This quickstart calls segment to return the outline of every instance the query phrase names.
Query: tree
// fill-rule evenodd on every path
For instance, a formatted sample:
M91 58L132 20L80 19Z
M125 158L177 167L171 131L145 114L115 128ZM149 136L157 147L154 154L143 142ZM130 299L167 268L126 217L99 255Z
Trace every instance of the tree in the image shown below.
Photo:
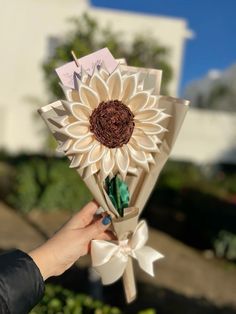
M58 79L55 74L54 69L66 62L71 61L71 50L79 52L79 56L83 56L104 47L108 47L112 54L117 58L126 58L128 64L134 66L151 67L161 69L163 70L162 92L167 94L168 88L168 84L172 76L172 71L166 59L169 52L168 49L162 46L154 39L141 36L135 37L128 47L126 42L122 42L122 34L111 31L113 30L101 28L96 21L87 14L83 14L79 19L72 19L75 28L63 39L60 40L60 44L56 47L54 52L50 58L43 64L43 69L46 83L50 98L62 98L63 94L58 84Z

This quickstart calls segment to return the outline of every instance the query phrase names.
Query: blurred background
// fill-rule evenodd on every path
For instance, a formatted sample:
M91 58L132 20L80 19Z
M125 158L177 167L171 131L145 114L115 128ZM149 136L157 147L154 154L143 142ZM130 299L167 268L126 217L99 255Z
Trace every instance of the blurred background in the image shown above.
M232 0L211 0L199 1L177 0L122 1L100 0L0 0L2 9L0 13L1 70L0 117L0 250L5 251L16 247L28 251L44 241L77 210L92 198L74 170L69 169L67 159L55 155L55 143L36 112L38 108L62 96L54 69L71 59L70 50L74 50L79 57L83 56L103 47L108 47L115 58L126 58L129 65L157 68L163 70L162 93L189 99L191 106L171 156L164 169L143 214L150 226L150 244L165 255L165 259L155 265L156 277L152 278L145 275L140 269L136 269L137 284L139 294L137 300L129 306L125 304L121 281L109 287L102 287L98 277L90 268L89 258L82 259L61 277L49 279L44 299L32 313L74 313L181 314L227 314L236 313L236 82L236 44L235 40L236 22L235 18L236 2Z

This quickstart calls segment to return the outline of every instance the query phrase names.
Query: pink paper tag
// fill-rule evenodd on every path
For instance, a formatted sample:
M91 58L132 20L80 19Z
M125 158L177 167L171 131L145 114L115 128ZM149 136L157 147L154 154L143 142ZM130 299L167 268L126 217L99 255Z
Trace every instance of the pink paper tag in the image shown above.
M108 72L111 73L115 70L118 65L118 63L114 58L108 48L104 48L102 49L97 51L91 54L85 56L79 59L78 60L79 68L74 61L67 63L60 67L55 70L63 85L73 88L74 88L74 75L75 73L80 74L81 70L81 66L87 71L89 75L92 75L95 65L99 65L103 62Z

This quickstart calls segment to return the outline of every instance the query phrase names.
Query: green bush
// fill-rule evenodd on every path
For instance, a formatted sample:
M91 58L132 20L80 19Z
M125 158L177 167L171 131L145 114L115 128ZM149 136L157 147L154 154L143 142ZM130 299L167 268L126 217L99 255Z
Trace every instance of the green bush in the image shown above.
M225 258L232 261L236 261L236 234L223 230L221 230L218 235L217 239L214 242L214 247L216 255L221 258Z
M162 172L161 171L160 179L156 187L159 188L163 187L164 188L172 189L176 190L180 190L184 187L196 186L200 181L206 181L206 178L203 177L203 175L200 170L197 166L191 163L186 162L168 161Z
M2 161L3 168L0 172L0 196L7 193L6 201L12 206L24 212L28 212L33 208L37 208L45 210L63 209L74 210L79 208L92 198L84 184L75 170L69 168L69 163L67 159L53 158L55 157L48 158L37 156L19 156L16 161L8 157ZM156 186L156 191L161 191L161 197L164 201L169 199L171 191L177 193L190 188L206 194L231 200L236 192L236 175L226 175L219 172L209 176L197 166L193 164L184 162L169 161L163 170ZM5 174L5 167L10 168L9 174L9 179ZM10 193L6 190L6 186L12 186Z
M42 300L29 314L122 314L122 311L116 307L112 307L101 302L102 301L92 299L90 296L82 294L77 294L67 289L65 289L59 286L50 285L46 285L45 295ZM156 311L152 309L147 309L140 312L136 314L156 314Z
M83 206L87 202L91 199L91 195L75 170L69 168L69 164L66 159L48 158L32 157L20 161L15 167L15 176L12 189L7 198L8 203L12 206L24 212L27 212L34 208L39 208L46 211L58 209L77 210Z
M219 197L225 198L229 198L236 193L236 177L235 170L231 173L227 173L213 166L205 167L201 167L190 162L184 162L169 160L161 173L159 181L156 187L158 189L171 189L176 191L180 191L187 188L192 188L205 193Z

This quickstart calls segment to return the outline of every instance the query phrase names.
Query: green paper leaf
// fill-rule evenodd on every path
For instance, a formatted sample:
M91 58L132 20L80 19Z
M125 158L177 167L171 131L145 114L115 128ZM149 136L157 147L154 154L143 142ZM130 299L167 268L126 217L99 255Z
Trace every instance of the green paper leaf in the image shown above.
M116 175L110 181L109 177L106 178L105 183L108 195L112 203L118 212L121 217L123 217L124 213L124 208L127 208L129 205L129 200L130 198L127 184Z

